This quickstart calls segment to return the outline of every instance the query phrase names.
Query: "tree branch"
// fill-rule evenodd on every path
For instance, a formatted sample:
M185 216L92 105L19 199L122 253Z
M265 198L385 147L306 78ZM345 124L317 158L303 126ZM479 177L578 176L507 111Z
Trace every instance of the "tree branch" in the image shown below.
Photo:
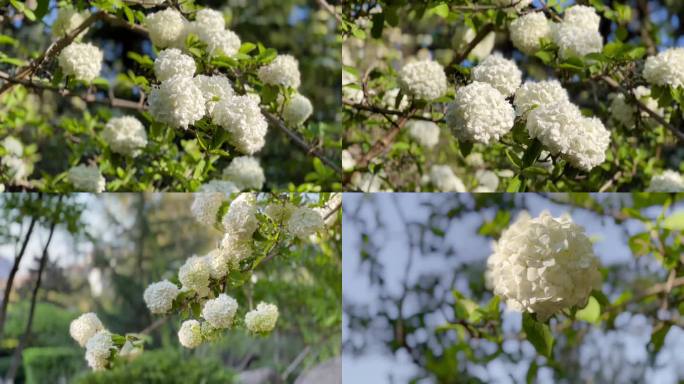
M316 0L320 7L327 11L329 13L341 24L343 20L342 19L341 15L338 14L333 6L329 4L326 0Z
M470 53L490 32L494 31L494 24L486 24L480 29L475 37L468 45L464 51L457 55L453 59L446 68L447 74L450 74L454 72L453 67L459 65L462 61L466 59Z
M386 109L375 106L361 104L343 101L343 105L347 106L354 109L385 115L395 115L400 116L406 113L403 111ZM417 115L410 118L414 120L419 120L435 122L439 122L442 120L437 120L427 117Z

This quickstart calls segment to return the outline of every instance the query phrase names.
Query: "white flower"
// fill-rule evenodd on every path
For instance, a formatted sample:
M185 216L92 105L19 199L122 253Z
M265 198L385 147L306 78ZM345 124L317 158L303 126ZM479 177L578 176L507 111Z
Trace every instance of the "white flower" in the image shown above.
M343 171L349 171L353 169L356 165L356 162L353 157L349 151L345 149L346 150L342 150L341 159Z
M457 90L454 101L449 107L446 116L446 122L456 137L460 140L476 142L487 144L496 141L507 132L511 130L514 124L515 114L512 106L508 103L503 95L489 84L480 82L474 82Z
M382 177L384 177L384 173L380 173L376 174L365 172L367 173L361 173L357 172L352 175L351 182L354 187L360 191L368 193L380 192L383 186L383 182Z
M288 202L286 203L271 203L264 209L264 213L274 221L279 223L280 222L287 222L296 208L293 204Z
M15 182L19 182L26 179L33 171L33 165L27 161L19 157L8 155L10 156L5 156L1 159L0 164L7 167L7 173L11 180Z
M404 111L409 107L409 103L408 96L404 95L398 107L396 105L396 100L400 92L400 88L394 88L385 92L382 98L382 106L388 109L393 110Z
M285 54L279 55L269 64L261 67L258 72L258 78L265 84L276 85L280 85L297 89L300 85L301 82L297 59L290 55Z
M230 134L229 142L240 152L251 155L260 150L265 145L265 136L267 132L268 124L260 109L259 102L253 98L247 95L242 95L228 98L220 101L215 105L211 115L212 121L227 130Z
M12 136L8 136L2 140L2 146L6 152L6 156L22 157L24 149L23 145L20 140Z
M192 78L176 76L162 82L159 86L153 88L148 99L150 112L157 122L168 124L175 128L186 128L204 116L206 108L202 91L198 88Z
M623 93L615 95L610 106L611 117L617 122L628 128L631 128L635 126L635 115L638 109L632 102L628 103ZM655 112L660 116L664 116L664 110L660 108L656 99L650 97L652 91L648 88L643 86L639 86L633 89L633 93L637 100L641 101L648 108ZM650 116L646 111L641 111L640 115L647 123Z
M487 262L486 282L496 294L502 297L510 309L537 314L539 320L544 321L554 314L565 308L576 306L581 307L585 305L592 289L600 289L601 279L598 260L594 253L591 242L580 225L575 225L568 214L555 219L546 211L533 220L525 211L502 234Z
M568 93L562 86L558 80L546 80L537 82L527 81L516 91L514 102L517 115L523 115L530 110L536 107L563 101L569 101Z
M507 97L512 95L521 83L522 73L518 68L514 61L505 58L498 53L489 56L472 69L472 77L474 81L488 83L500 92Z
M417 99L428 100L432 100L443 96L447 90L447 79L444 69L441 64L430 60L413 61L405 65L399 72L399 83L406 94L411 95Z
M145 129L141 122L133 116L124 116L110 119L107 123L102 133L102 137L108 144L113 152L136 157L147 144L147 137Z
M253 252L250 238L240 237L240 234L226 233L223 238L219 249L219 253L215 258L215 267L218 273L222 273L221 269L225 268L229 269L238 267L240 262L251 256ZM218 263L225 263L219 266Z
M472 152L466 156L465 159L466 164L472 167L477 168L483 167L485 163L484 164L484 159L482 153L476 152Z
M248 330L254 333L263 334L272 331L276 324L279 314L278 309L276 305L262 302L258 304L256 309L249 312L245 315L245 323Z
M207 44L207 50L210 56L213 57L222 54L229 57L233 56L238 52L241 45L241 40L237 34L230 30L208 30L200 27L195 24L194 31L197 32L199 39L203 42Z
M574 5L565 10L563 17L563 24L572 25L583 28L598 31L600 23L600 17L596 12L594 8L590 6Z
M214 192L229 193L227 194L239 192L241 190L232 181L224 180L210 180L210 181L200 186L199 191L201 193L216 193Z
M180 281L184 289L188 289L196 292L201 297L207 296L209 292L208 288L211 270L211 265L207 262L208 260L204 258L196 256L189 257L184 264L179 270L178 275Z
M67 175L68 180L73 186L76 191L100 193L105 190L106 181L100 172L97 166L87 166L83 164L70 168Z
M201 327L200 323L196 320L187 320L182 323L181 327L178 332L179 341L185 348L193 349L201 345L203 340L202 335Z
M149 8L157 6L162 4L167 0L142 0L142 4L141 5L145 8Z
M211 114L215 105L219 101L224 100L234 95L234 91L229 79L223 76L217 75L211 76L199 75L193 78L194 84L201 90L204 100L205 98L208 113Z
M182 53L179 49L173 48L168 48L160 52L154 63L154 70L156 78L160 81L163 81L169 79L174 76L193 77L196 70L196 66L193 58Z
M438 191L445 192L466 192L465 184L456 176L451 168L447 165L432 165L429 174L430 181Z
M195 19L196 23L203 26L204 29L209 30L223 30L225 27L225 22L223 14L221 12L208 8L199 10L196 14Z
M476 32L467 25L459 25L455 30L454 36L452 38L452 44L456 52L463 52L468 45L473 41L476 36ZM468 56L480 60L486 58L491 52L495 44L496 36L495 32L491 32L471 50Z
M111 333L105 330L101 330L89 339L86 344L86 350L85 357L89 365L93 370L97 371L105 369L107 366L110 355L114 346Z
M258 221L256 217L256 198L254 193L240 193L231 203L229 209L222 221L224 229L229 233L234 236L241 239L250 239L258 226Z
M96 78L99 74L101 70L103 55L102 51L97 47L89 43L72 43L62 50L59 56L59 64L64 74L72 76L78 80L89 82Z
M675 171L671 170L665 170L662 174L653 176L650 182L650 184L646 191L649 192L668 192L673 193L680 192L684 192L684 177L679 173Z
M599 119L583 117L576 106L568 102L560 102L546 105L531 111L528 117L526 126L531 137L536 138L553 154L561 153L565 159L577 168L588 171L605 160L605 152L610 142L610 134Z
M202 317L213 327L218 329L229 328L232 326L233 320L239 305L235 299L221 292L217 298L206 301L202 310Z
M5 191L5 187L4 184L0 183L0 193L4 192Z
M166 280L153 283L148 286L144 292L143 298L150 312L154 314L165 314L171 310L173 302L180 292L179 288L174 284Z
M643 76L650 84L663 86L668 85L674 87L684 87L684 47L677 48L671 48L661 52L655 56L649 56L646 60L643 72Z
M324 225L323 220L319 212L304 206L302 206L295 209L287 222L286 228L288 233L289 233L300 238L305 238L318 232Z
M282 116L284 121L290 126L297 126L302 124L310 117L313 112L313 107L311 101L306 97L298 93L294 93L282 108ZM279 94L279 104L283 103L283 98Z
M217 215L225 197L225 193L215 192L203 192L194 194L194 198L191 207L191 211L196 220L204 225L213 226L217 221Z
M223 176L232 182L241 190L246 190L250 189L257 190L261 190L265 181L264 172L257 158L249 156L235 157L223 171Z
M91 313L84 313L70 323L70 334L73 339L76 340L81 347L85 346L88 340L98 332L104 329L104 326L95 313L89 312Z
M186 27L187 22L181 14L176 10L172 8L166 8L166 9L147 15L143 24L147 27L151 41L156 46L160 48L175 47L182 47L184 44L184 39L186 35Z
M553 29L553 38L555 42L559 47L559 55L563 60L571 57L581 57L590 53L600 53L603 47L603 39L599 31L572 24L562 23Z
M438 143L439 139L440 129L438 125L432 121L416 120L410 120L406 123L406 127L409 131L409 135L421 145L427 148L432 148Z
M74 30L84 22L89 15L87 12L81 12L71 7L64 7L58 9L57 17L52 25L52 36L56 38L61 38L65 36L70 32ZM87 31L87 28L76 37L76 41L80 40Z
M493 0L493 4L503 7L514 9L517 11L521 11L523 9L528 7L532 2L532 0Z
M551 27L548 20L545 16L543 12L534 12L523 15L510 23L509 30L511 40L514 46L524 53L531 55L541 48L540 39L546 38L551 40L552 36Z
M481 169L476 171L475 176L478 182L478 185L473 192L478 193L491 193L496 192L499 184L499 179L495 172Z

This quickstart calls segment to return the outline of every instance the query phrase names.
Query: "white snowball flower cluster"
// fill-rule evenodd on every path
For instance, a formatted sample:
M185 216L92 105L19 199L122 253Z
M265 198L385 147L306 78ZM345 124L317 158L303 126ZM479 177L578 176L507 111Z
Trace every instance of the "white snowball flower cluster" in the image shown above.
M183 288L189 290L196 292L200 297L204 297L208 295L209 291L208 287L210 278L211 266L206 259L196 256L192 256L186 260L183 266L179 269L178 276Z
M179 288L174 284L167 280L163 280L149 285L144 292L143 297L146 305L152 314L163 314L167 313L171 310L173 302L180 292Z
M680 192L684 192L684 176L676 171L670 170L665 170L662 174L658 175L652 177L650 184L646 191L649 192L668 192L673 193Z
M145 129L141 122L133 116L124 116L110 119L107 123L102 133L102 137L106 141L113 152L134 157L138 155L147 144L147 137Z
M600 164L605 160L605 152L610 142L610 134L599 119L583 117L577 107L569 102L563 101L558 103L548 104L533 110L529 114L526 127L531 138L536 138L553 154L562 154L564 158L577 168L587 171Z
M406 94L422 100L432 100L443 96L447 90L447 79L443 66L437 62L429 60L421 60L408 63L399 71L399 81L400 85Z
M324 225L323 219L318 211L307 207L302 206L295 209L287 222L286 229L289 233L300 238L305 238L318 232Z
M222 12L206 8L197 12L195 16L195 21L188 24L188 29L186 33L193 33L197 35L199 40L207 44L207 50L210 56L214 57L222 54L229 57L235 55L239 50L241 43L239 36L232 31L225 28L225 22Z
M592 243L582 227L574 223L569 215L554 218L546 211L536 218L531 218L525 211L503 232L487 262L486 281L495 293L503 298L509 308L514 310L535 313L540 321L544 321L554 314L566 308L585 305L592 289L600 289L601 277L598 260L592 248Z
M684 47L668 48L654 56L649 56L646 60L643 72L643 76L650 84L655 85L678 87L684 87Z
M182 47L186 34L187 22L183 16L176 10L172 8L166 8L166 9L147 15L144 21L144 25L148 30L150 39L154 45L160 48L175 47Z
M81 164L77 166L70 168L67 175L68 180L73 186L76 191L100 193L105 190L106 181L100 172L97 166L89 166Z
M476 36L476 31L469 26L464 24L456 27L455 32L452 38L452 44L456 52L463 52L468 45L473 41ZM487 36L470 51L469 56L478 60L481 60L489 56L495 44L496 38L495 32L490 32Z
M635 126L635 115L639 109L632 102L628 102L624 94L620 93L613 98L610 106L610 110L612 119L622 125L628 128L631 128ZM648 88L643 86L639 86L633 89L633 93L637 100L641 101L647 107L662 117L664 114L664 110L660 108L656 99L650 97L652 91ZM650 116L647 112L641 111L640 115L643 121L649 122Z
M472 192L479 193L491 193L496 192L499 184L499 180L498 176L494 172L487 170L480 169L476 171L475 176L478 182L478 186Z
M527 81L515 92L514 104L517 116L523 115L532 109L537 107L569 100L568 92L562 86L559 81L554 79L536 82L531 81Z
M202 192L200 193L195 193L191 207L191 211L196 220L201 223L208 226L214 226L217 221L217 215L226 195L220 192Z
M234 157L231 162L223 171L223 177L232 182L241 190L261 190L265 181L264 172L257 158L249 156Z
M272 304L260 302L255 309L249 312L245 316L245 322L247 329L253 333L262 334L272 331L276 324L279 314L277 306Z
M280 95L279 98L279 104L282 105L282 116L286 124L290 126L298 126L302 124L310 117L313 112L313 107L311 101L306 97L298 93L294 93L286 103Z
M384 93L382 100L382 107L392 110L404 111L410 106L409 102L408 97L404 96L400 102L398 108L396 105L396 101L398 96L400 92L400 88L392 88Z
M514 46L524 53L531 55L541 48L540 39L552 39L552 31L550 23L543 12L533 12L524 15L511 22L509 29L511 40Z
M185 348L193 349L201 345L203 340L200 321L194 320L187 320L183 322L178 332L179 341Z
M148 99L150 112L157 121L168 124L173 127L187 129L188 125L192 124L203 117L206 109L205 102L202 91L197 86L191 77L174 76L164 81L157 87L153 88Z
M519 69L514 61L505 58L498 53L489 56L472 69L472 77L474 81L487 83L496 89L502 94L507 97L513 95L521 83L522 73Z
M89 365L93 370L97 371L105 369L108 363L108 359L111 355L114 346L111 333L105 330L101 330L89 339L85 345L86 349L85 357Z
M10 177L14 182L19 182L27 178L33 172L33 165L27 161L23 159L24 151L23 144L19 140L12 136L8 136L0 142L6 153L0 161L0 165L6 167L6 171Z
M445 192L465 192L467 191L462 181L456 176L451 168L447 165L433 165L430 169L429 177L430 181L438 191Z
M552 36L554 41L559 47L559 56L564 59L576 56L583 56L590 53L596 53L601 52L603 45L603 39L599 31L599 24L600 18L596 13L593 7L575 5L567 9L564 14L563 22L552 27L553 32Z
M224 229L228 233L241 239L246 239L251 237L258 227L258 221L256 217L256 198L254 194L250 193L240 193L231 203L229 209L222 221Z
M205 193L235 193L241 191L232 181L215 179L201 185L198 192Z
M523 9L528 7L532 2L532 0L494 0L493 2L494 4L499 6L508 8L513 9L517 11L521 11Z
M229 79L223 76L214 75L214 76L199 75L193 78L194 83L200 90L206 102L207 109L206 110L210 115L215 105L218 101L225 100L233 96L234 92L232 85Z
M78 80L89 82L96 78L99 74L101 70L103 55L102 51L97 47L89 43L72 43L62 50L59 56L58 61L64 75L72 76Z
M156 78L160 81L163 81L175 76L191 77L195 74L196 68L196 64L192 57L184 54L178 49L174 48L171 48L160 51L154 62L154 70Z
M258 77L264 84L275 85L279 85L296 89L300 87L301 81L300 76L299 65L297 59L290 55L282 54L276 57L272 62L258 69Z
M237 267L241 261L246 259L252 255L253 251L249 238L239 236L241 235L228 232L224 236L221 242L219 250L220 254L217 258L226 263L227 267Z
M202 312L202 317L213 327L219 329L229 328L232 326L234 318L238 308L238 304L235 299L221 292L217 298L209 300L205 303Z
M229 140L240 152L251 155L260 150L265 145L265 136L267 132L268 124L261 111L258 100L247 95L233 96L218 102L214 107L211 113L212 121L227 130L230 134Z
M410 136L421 145L427 148L432 148L438 143L439 139L440 129L437 124L431 121L418 120L410 120L405 124Z
M225 20L223 14L220 12L209 8L205 8L198 11L195 16L195 23L204 27L204 29L211 30L221 30L225 29Z
M446 122L456 137L462 140L487 144L495 141L513 128L515 116L514 109L502 94L489 84L476 81L457 90L454 101L449 107L446 116Z
M70 32L74 30L84 22L89 15L87 12L81 12L71 7L64 7L58 9L57 17L53 23L51 28L52 30L52 36L55 38L61 38L65 36ZM77 34L76 41L80 40L87 31L86 29L78 35Z
M70 323L70 334L73 339L76 340L81 347L85 346L88 340L101 330L104 330L104 326L95 313L89 312L91 313L84 313Z

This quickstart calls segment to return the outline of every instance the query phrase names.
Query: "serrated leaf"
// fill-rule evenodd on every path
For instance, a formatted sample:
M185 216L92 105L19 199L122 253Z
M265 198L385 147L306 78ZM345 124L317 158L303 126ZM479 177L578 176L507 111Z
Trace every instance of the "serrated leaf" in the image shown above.
M583 308L577 311L576 316L575 314L576 319L582 320L591 323L596 324L600 323L601 309L600 305L597 299L592 296L590 296L586 306Z
M554 339L549 326L534 319L530 313L527 312L523 313L522 326L528 340L535 348L540 355L547 357L551 356L554 340Z

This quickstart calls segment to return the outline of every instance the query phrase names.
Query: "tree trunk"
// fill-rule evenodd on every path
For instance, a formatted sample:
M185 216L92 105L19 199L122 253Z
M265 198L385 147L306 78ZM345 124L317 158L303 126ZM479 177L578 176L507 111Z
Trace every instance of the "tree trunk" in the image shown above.
M20 263L23 257L34 228L37 219L36 217L32 217L26 234L19 253L15 255L14 263L8 278L3 296L2 305L0 308L0 339L2 338L3 334L9 300L13 285L13 282L18 271Z

